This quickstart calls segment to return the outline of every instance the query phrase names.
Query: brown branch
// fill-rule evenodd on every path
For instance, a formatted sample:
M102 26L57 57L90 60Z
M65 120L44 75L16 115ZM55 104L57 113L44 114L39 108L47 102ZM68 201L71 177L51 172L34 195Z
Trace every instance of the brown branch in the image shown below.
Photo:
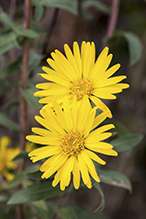
M24 151L25 147L25 140L27 124L27 105L26 101L21 93L21 89L26 89L27 87L28 69L29 51L29 38L26 38L24 42L23 51L22 69L21 76L20 93L20 124L21 128L20 143L20 151ZM25 0L25 6L24 23L24 28L27 29L30 27L30 18L31 4L31 0ZM24 159L21 159L18 166L18 173L19 173L23 170L24 166Z
M113 0L112 3L112 9L110 18L107 31L106 38L111 37L113 35L116 25L118 15L119 9L119 4L120 0Z

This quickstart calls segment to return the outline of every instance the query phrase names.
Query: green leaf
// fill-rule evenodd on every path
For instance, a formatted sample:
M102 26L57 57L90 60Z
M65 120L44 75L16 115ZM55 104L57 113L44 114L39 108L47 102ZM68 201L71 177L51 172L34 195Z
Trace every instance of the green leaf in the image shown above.
M83 0L81 4L82 4L82 9L85 10L86 10L91 7L95 7L96 8L100 11L105 14L109 14L110 12L110 8L100 1L94 0L89 0L91 1L87 0Z
M78 14L77 9L77 0L40 0L42 1L38 0L33 0L33 4L36 5L40 4L45 7L52 7L59 8L67 10L76 15Z
M6 52L11 49L15 47L20 48L19 44L18 43L16 38L17 38L16 34L14 33L6 33L8 34L4 34L0 36L0 55L4 54Z
M130 64L133 65L140 60L142 53L142 45L140 40L138 36L135 34L131 32L125 32L123 31L121 32L124 37L126 40L128 44L130 56Z
M99 206L95 211L96 212L100 212L104 209L105 203L104 195L102 190L99 184L99 183L96 182L93 184L96 189L98 190L101 196L101 202Z
M20 131L20 126L16 123L9 119L4 113L0 113L0 124L10 129L11 130L16 131Z
M58 208L57 210L57 214L58 214L60 218L65 219L77 219L78 218L76 213L74 209L70 206L71 207L66 207Z
M25 173L20 173L19 175L15 176L15 178L11 181L7 183L7 187L10 188L14 187L18 185L27 179L27 175L23 174Z
M51 182L45 181L46 182L42 182L34 184L17 192L13 195L12 196L9 200L7 204L17 204L29 202L40 200L53 197L54 196L61 195L63 192L59 189L58 185L57 187L52 187Z
M137 134L129 134L122 136L117 139L114 140L109 143L113 145L113 149L118 152L124 151L132 148L138 144L140 143L143 138L143 135Z
M58 215L63 219L91 219L89 218L94 219L103 219L102 217L97 215L97 214L92 213L94 212L89 211L84 208L73 205L67 205L64 207L58 208L57 211Z
M28 156L28 152L24 151L22 152L21 152L16 156L13 158L13 162L14 161L21 159L29 157Z
M38 3L37 5L36 3L35 12L35 21L37 22L41 20L43 16L44 12L44 6Z
M30 89L21 90L21 92L28 103L32 106L37 109L40 109L42 105L39 103L38 102L39 98L35 97L34 97L33 93L36 91L35 88L28 88Z
M132 186L130 181L124 174L117 172L113 171L109 171L101 170L100 172L100 176L99 176L102 182L115 186L124 188L130 191L131 193L132 189Z
M37 71L40 65L42 58L43 60L43 55L41 55L32 50L30 50L29 57L29 70Z
M39 33L38 35L34 30L28 29L21 29L19 33L20 37L21 36L32 38L38 38L39 37Z
M30 179L34 179L38 180L41 179L42 173L41 171L36 171L38 172L27 173L28 178Z
M114 132L117 132L117 135L120 136L126 135L129 134L129 131L125 125L118 121L115 121L113 122L115 126Z
M12 21L9 17L7 13L1 12L0 18L2 23L8 27L13 30L17 33L18 31L18 34L20 30L19 29L16 23Z
M1 18L1 22L8 27L14 31L16 31L14 32L18 35L16 36L23 36L32 38L36 38L40 36L34 31L30 29L24 29L20 27L14 22L12 21L6 13L2 12L0 18Z
M36 164L37 165L33 165L29 167L25 170L24 169L24 173L33 173L38 171L40 167L40 165Z

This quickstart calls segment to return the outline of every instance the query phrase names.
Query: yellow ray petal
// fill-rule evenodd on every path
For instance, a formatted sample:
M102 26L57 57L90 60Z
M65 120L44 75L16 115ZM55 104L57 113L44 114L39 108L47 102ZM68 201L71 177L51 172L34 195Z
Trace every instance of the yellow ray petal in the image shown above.
M77 78L76 72L74 70L71 64L70 63L60 51L56 50L54 51L56 52L51 54L53 58L59 66L62 72L72 81L76 80Z
M65 43L64 48L65 52L68 60L74 69L74 70L76 73L77 77L80 77L79 71L75 58L72 53L68 45L66 44Z
M60 152L59 148L57 147L53 147L49 146L51 147L45 151L40 152L40 154L38 154L34 156L33 156L30 158L32 161L34 163L42 159L49 157L53 155L59 154Z
M104 142L91 143L85 142L85 147L86 147L97 152L98 152L98 149L112 149L113 147L111 144Z
M100 133L99 135L94 134L94 130L93 133L92 138L89 133L89 135L86 140L86 141L88 144L98 142L104 140L108 138L113 134L108 132L104 133Z
M98 176L94 165L92 161L88 155L88 153L86 153L86 150L82 150L82 151L81 155L84 161L88 167L88 169L92 177L98 182L100 182L100 180Z
M107 112L107 117L112 118L112 114L109 108L98 98L94 96L91 96L90 98L96 106L104 112Z
M105 125L100 127L90 133L88 137L92 138L92 135L94 138L95 135L99 135L99 134L109 130L113 128L114 128L116 127L112 124L107 124Z
M76 158L75 158L74 162L73 173L73 182L75 189L78 189L80 185L80 175L79 164Z
M74 42L73 45L73 49L74 55L78 70L78 77L81 77L82 71L82 65L80 52L79 47L77 42Z
M97 116L96 117L94 120L92 128L93 130L95 128L105 120L108 116L108 112L104 111Z
M26 139L30 141L38 144L47 145L58 145L58 141L56 139L42 136L33 135L29 135L25 137L27 138Z
M96 155L96 154L89 150L86 150L86 152L91 159L102 165L105 165L107 163Z
M103 154L111 156L118 156L118 153L115 151L111 149L101 149L99 148L97 152Z
M81 172L82 178L84 183L89 189L92 188L91 179L90 178L86 164L83 159L81 155L78 155L78 158L79 168Z
M71 173L73 169L74 165L75 157L73 156L71 156L66 162L64 165L64 167L62 171L61 178L62 183L66 186L68 186L70 182L71 177Z
M41 177L42 178L46 178L47 179L48 178L58 170L59 170L59 169L63 164L64 166L65 161L66 163L67 157L63 155L59 156L58 156L56 160L55 158L52 162L50 167L45 171Z
M112 85L116 84L121 81L125 79L127 77L124 75L120 76L118 76L112 77L106 80L102 81L102 83L96 83L96 88L98 88Z

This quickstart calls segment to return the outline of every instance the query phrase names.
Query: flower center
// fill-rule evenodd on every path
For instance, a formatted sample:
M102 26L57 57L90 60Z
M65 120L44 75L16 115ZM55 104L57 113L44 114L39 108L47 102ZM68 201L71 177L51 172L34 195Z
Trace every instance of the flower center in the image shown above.
M62 150L65 154L70 156L72 155L76 156L80 153L83 148L84 150L84 137L77 132L76 132L73 130L72 130L67 134L65 134L61 140L61 142L60 146Z
M91 93L93 89L93 88L89 80L88 79L84 79L82 78L74 82L70 88L70 94L75 95L76 95L77 101L79 101L83 99L84 95L88 95L90 98L91 94Z

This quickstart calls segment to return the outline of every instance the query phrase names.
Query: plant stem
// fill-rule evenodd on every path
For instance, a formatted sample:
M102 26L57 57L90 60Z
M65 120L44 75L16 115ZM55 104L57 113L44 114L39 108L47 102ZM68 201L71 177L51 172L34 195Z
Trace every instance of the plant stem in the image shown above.
M67 192L64 192L64 193L60 198L58 205L56 209L61 207L63 204L67 196ZM57 219L58 214L57 213L56 211L55 211L52 217L52 219Z
M11 0L10 5L10 16L12 20L13 20L15 12L16 4L16 0Z
M21 128L20 143L20 151L24 151L25 147L25 140L27 125L27 105L26 101L21 93L21 89L26 89L27 87L28 73L28 69L29 51L29 38L26 38L24 42L23 51L22 69L21 76L20 93L20 124ZM30 27L30 20L31 4L31 0L25 0L25 5L24 22L24 28L27 29ZM22 172L24 167L24 159L21 159L18 166L18 173Z
M119 4L120 0L113 0L112 3L112 9L110 18L108 27L106 37L107 38L112 36L114 32L116 25L118 14L119 8Z

